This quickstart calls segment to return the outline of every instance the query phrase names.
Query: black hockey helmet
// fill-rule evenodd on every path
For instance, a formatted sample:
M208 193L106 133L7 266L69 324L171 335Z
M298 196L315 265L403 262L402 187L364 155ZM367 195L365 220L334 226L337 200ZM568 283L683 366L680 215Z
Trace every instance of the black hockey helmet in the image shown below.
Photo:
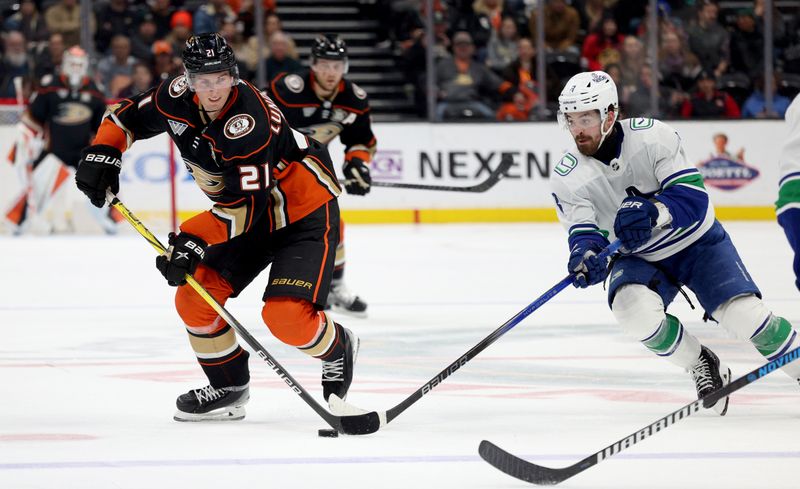
M345 65L345 73L347 72L348 62L347 48L345 43L337 34L329 33L324 34L320 34L313 42L311 49L311 65L315 64L318 59L339 60L344 61Z
M233 84L237 84L239 80L238 66L234 52L225 39L217 33L208 33L193 36L187 40L182 56L184 66L190 88L194 89L192 75L228 71L234 79Z

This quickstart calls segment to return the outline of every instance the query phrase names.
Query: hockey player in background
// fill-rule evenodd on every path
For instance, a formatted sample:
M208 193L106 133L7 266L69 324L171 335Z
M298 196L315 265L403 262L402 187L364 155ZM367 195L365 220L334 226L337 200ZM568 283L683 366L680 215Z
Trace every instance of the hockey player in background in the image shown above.
M89 58L80 47L75 46L65 51L58 75L54 77L48 75L42 81L42 86L32 98L18 125L18 134L9 158L17 171L22 190L4 216L16 235L29 230L36 233L66 232L74 230L75 204L88 205L83 199L78 198L70 181L78 164L81 150L90 143L99 126L106 108L104 98L88 76ZM112 209L102 211L90 206L93 216L107 233L113 234L121 217Z
M178 147L186 167L214 206L182 223L178 234L170 234L167 253L156 258L156 266L171 286L177 286L175 308L185 324L192 347L210 385L178 396L175 420L242 419L249 394L248 353L239 346L234 330L185 282L185 274L192 274L221 305L241 292L271 263L270 276L263 295L262 318L276 338L322 361L322 383L325 400L332 394L346 397L360 340L323 312L332 272L339 225L337 198L341 191L326 148L291 128L273 102L252 85L239 79L235 55L222 36L212 33L190 37L183 52L185 75L169 78L155 88L123 101L104 119L94 143L83 151L76 183L96 207L104 206L107 189L118 191L121 154L135 141L167 132Z
M796 96L786 112L785 116L788 132L779 160L780 170L779 193L776 208L778 222L783 228L794 253L793 267L796 280L795 284L800 291L800 96Z
M731 372L708 347L704 346L666 309L684 285L693 291L707 315L736 337L750 341L769 361L798 346L797 332L787 320L772 313L762 301L760 292L747 271L723 226L717 221L700 173L687 161L677 131L660 121L643 118L617 120L619 110L616 86L607 73L598 71L581 73L571 78L559 96L559 120L569 130L575 145L554 168L552 188L559 219L569 233L569 271L575 273L574 286L585 287L603 282L609 274L608 303L625 333L642 342L651 351L691 373L699 398L730 382ZM596 257L614 239L619 239L625 250L610 266ZM783 370L794 379L800 379L800 366L789 364ZM726 414L728 397L712 406L721 415Z
M371 128L369 101L365 91L344 77L348 70L347 48L343 40L333 34L324 34L315 39L311 49L310 71L304 74L281 74L270 83L270 94L292 126L325 145L339 136L345 150L343 170L346 192L356 195L366 195L370 190L371 180L369 164L376 148L376 140ZM366 315L367 304L358 296L350 292L344 282L345 263L344 226L342 222L340 239L336 254L336 262L327 305L339 312L362 317Z

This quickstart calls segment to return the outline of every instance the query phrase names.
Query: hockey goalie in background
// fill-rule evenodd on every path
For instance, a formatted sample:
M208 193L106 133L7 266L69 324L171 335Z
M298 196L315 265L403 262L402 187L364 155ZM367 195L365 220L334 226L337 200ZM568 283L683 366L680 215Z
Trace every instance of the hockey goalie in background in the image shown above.
M29 232L40 234L75 231L75 216L80 210L92 215L106 233L114 234L119 217L115 211L96 209L83 199L72 184L82 148L90 143L101 122L106 107L104 97L88 76L89 56L80 47L74 46L65 52L58 76L44 78L40 89L34 94L17 127L17 135L8 159L15 169L22 189L3 216L15 235Z

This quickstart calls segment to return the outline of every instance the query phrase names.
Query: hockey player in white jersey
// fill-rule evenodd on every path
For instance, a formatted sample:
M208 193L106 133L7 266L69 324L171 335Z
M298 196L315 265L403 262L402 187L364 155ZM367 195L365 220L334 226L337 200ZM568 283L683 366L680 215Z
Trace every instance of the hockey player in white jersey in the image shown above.
M780 170L779 193L776 208L778 222L783 228L790 244L795 253L793 264L797 287L800 291L800 96L796 96L786 112L785 118L789 133L780 156Z
M587 287L604 281L609 274L608 303L625 333L642 342L648 349L691 373L699 398L730 382L731 372L710 349L702 345L677 319L665 310L684 285L693 291L707 315L736 337L750 341L769 361L798 346L797 332L787 320L772 313L761 300L761 294L743 264L728 234L716 218L701 175L686 159L679 136L672 127L653 119L641 118L617 120L619 110L616 86L608 74L597 71L577 74L566 85L559 97L559 120L569 131L576 144L553 169L552 188L559 219L569 233L569 271L576 272L575 287ZM624 250L610 265L596 256L612 239L620 239ZM800 366L790 364L783 368L793 379L800 379ZM724 416L728 403L727 397L712 407Z

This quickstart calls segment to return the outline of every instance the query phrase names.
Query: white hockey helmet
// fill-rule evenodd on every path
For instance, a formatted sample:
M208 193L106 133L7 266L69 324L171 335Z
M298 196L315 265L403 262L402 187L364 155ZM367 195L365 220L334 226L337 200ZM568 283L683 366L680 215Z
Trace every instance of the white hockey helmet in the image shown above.
M89 68L89 58L86 52L78 46L72 46L64 52L61 67L61 74L66 77L69 84L73 89L80 87L85 77L88 76Z
M609 107L613 107L613 112L615 120L619 112L618 94L616 84L608 74L602 71L593 71L576 74L568 81L558 98L559 105L558 120L563 127L567 127L565 114L593 110L599 110L601 125L601 145L608 133L602 131L602 126L607 119L609 112Z

